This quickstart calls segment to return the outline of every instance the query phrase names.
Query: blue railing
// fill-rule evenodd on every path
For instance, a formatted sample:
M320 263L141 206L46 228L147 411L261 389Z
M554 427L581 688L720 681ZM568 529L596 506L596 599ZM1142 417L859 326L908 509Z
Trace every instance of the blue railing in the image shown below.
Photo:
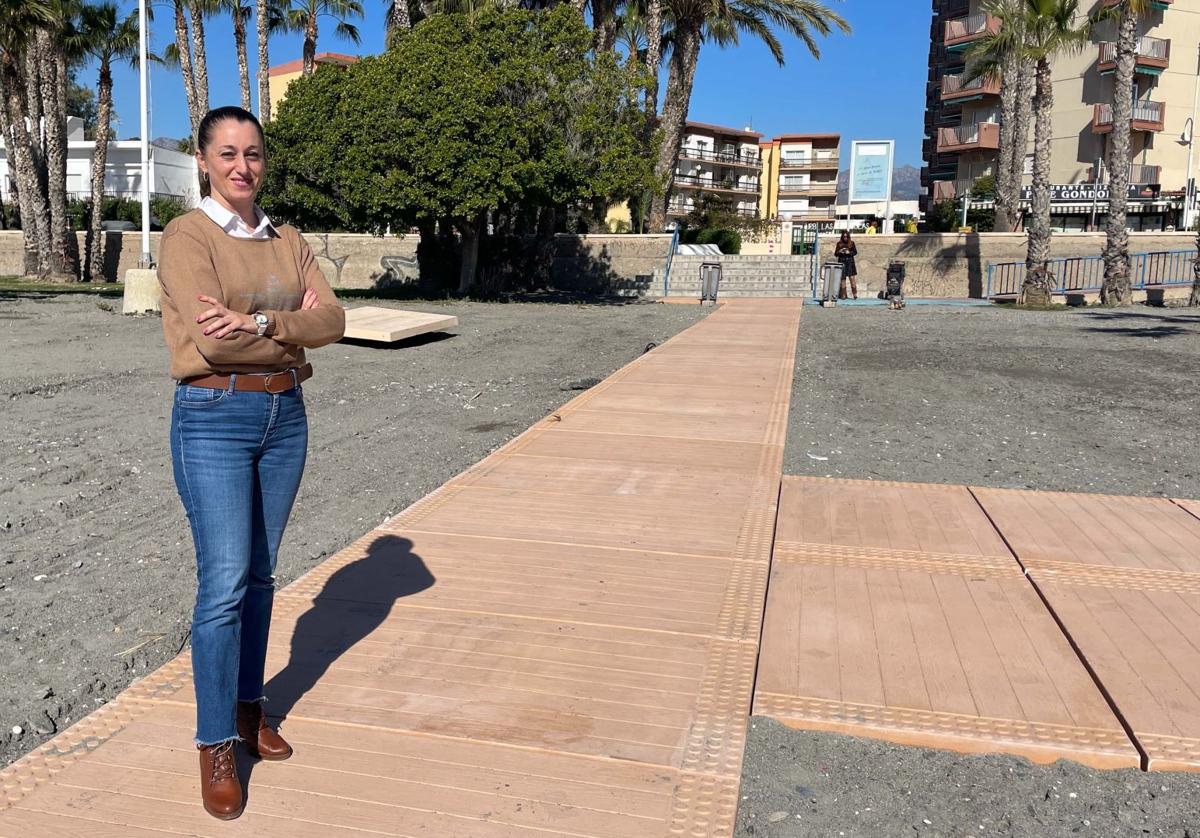
M663 297L669 297L669 286L670 274L673 258L677 249L681 230L680 226L676 224L666 259L664 270L664 284Z
M1192 285L1197 254L1195 250L1182 250L1130 254L1130 273L1133 291L1150 288ZM1047 262L1054 284L1053 293L1059 295L1100 291L1104 278L1104 262L1100 256L1054 258ZM1019 296L1028 269L1023 261L1006 263L988 264L986 298Z

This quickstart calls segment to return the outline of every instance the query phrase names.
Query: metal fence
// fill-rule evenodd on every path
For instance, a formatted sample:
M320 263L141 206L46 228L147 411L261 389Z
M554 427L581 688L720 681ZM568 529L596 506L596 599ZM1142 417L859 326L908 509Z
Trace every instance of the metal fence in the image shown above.
M1149 288L1192 285L1197 254L1195 250L1181 250L1131 254L1130 275L1134 291ZM1104 262L1101 256L1053 258L1048 263L1048 269L1052 276L1055 294L1080 293L1099 291L1104 280ZM987 267L986 298L1018 296L1027 274L1027 265L1023 262L989 263Z

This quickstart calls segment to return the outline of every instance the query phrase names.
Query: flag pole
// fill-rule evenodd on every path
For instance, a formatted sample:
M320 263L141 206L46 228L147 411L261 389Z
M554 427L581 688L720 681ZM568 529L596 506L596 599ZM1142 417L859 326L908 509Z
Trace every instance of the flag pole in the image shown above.
M141 258L138 265L143 268L149 268L153 263L150 246L150 188L148 104L148 73L147 46L148 32L146 8L146 0L139 0L139 68L141 180L142 189L141 200L142 238Z

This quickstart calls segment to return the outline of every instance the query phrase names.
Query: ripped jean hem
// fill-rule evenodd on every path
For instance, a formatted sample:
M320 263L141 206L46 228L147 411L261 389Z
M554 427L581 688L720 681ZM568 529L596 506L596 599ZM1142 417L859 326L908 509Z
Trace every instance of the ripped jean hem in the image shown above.
M233 742L239 742L243 741L242 736L235 735L235 736L209 743L204 742L198 738L193 741L197 748L204 747L215 747Z

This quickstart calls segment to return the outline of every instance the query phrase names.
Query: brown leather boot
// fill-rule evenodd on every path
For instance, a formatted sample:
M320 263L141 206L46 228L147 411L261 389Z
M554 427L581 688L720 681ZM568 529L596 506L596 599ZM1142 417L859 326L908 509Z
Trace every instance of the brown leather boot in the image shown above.
M237 702L237 714L236 719L237 729L251 755L263 760L274 761L287 760L293 753L291 746L274 730L267 725L266 715L260 702Z
M237 773L235 754L234 750L236 742L231 741L211 746L198 746L199 753L202 797L204 807L209 814L219 819L226 820L236 819L242 812L244 807L243 791Z

